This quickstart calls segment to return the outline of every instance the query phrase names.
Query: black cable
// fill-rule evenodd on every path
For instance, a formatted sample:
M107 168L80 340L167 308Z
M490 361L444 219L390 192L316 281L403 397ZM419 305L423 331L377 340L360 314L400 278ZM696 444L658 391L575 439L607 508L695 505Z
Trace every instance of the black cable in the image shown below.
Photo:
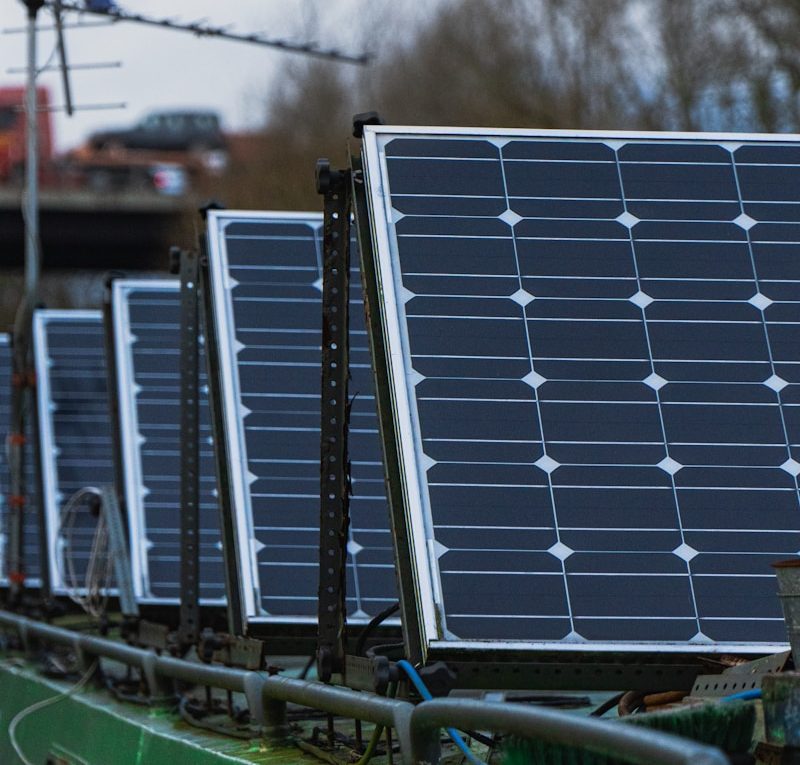
M626 716L637 713L645 708L644 699L648 692L636 691L628 691L621 696L618 706L618 712L620 717Z
M191 709L194 701L188 697L182 696L179 702L179 712L183 720L192 726L235 738L248 740L258 738L261 734L259 730L248 725L236 724L236 721L229 717L236 727L205 721L194 712L198 712L208 717L215 716L221 716L225 713L212 710Z
M468 730L462 731L469 737L473 739L479 743L490 748L490 749L494 747L496 743L495 737L489 737L482 734L476 731Z
M299 677L300 679L305 680L308 674L315 663L317 658L316 653L313 653L309 658L306 664Z
M355 656L363 656L364 647L370 635L380 624L400 610L400 602L398 601L382 611L370 620L359 636L355 649Z
M355 656L364 656L364 647L372 632L382 623L400 610L400 602L398 601L385 609L371 619L361 632L357 641L355 648ZM316 653L310 656L299 678L305 680L317 659ZM391 647L396 647L393 643ZM369 651L366 655L370 655Z
M393 658L389 655L393 652L396 652L396 658L403 658L405 649L405 643L392 643L390 644L383 644L373 646L366 650L365 654L368 658L372 658L378 655L386 656L389 658Z
M141 706L148 707L152 705L152 699L139 693L137 688L137 693L129 693L122 689L124 685L134 685L118 678L104 677L106 689L118 700L127 702Z
M588 715L600 717L613 708L617 706L625 694L624 691L613 696L601 704Z

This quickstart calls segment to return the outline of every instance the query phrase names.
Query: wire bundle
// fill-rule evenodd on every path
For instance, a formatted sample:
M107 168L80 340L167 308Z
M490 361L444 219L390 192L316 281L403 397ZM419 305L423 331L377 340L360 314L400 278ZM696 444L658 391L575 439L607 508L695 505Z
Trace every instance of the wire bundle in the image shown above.
M100 619L106 611L113 570L113 561L109 553L109 532L105 515L101 510L98 517L83 583L75 570L74 541L76 528L81 517L80 507L86 500L99 501L101 493L98 487L87 487L75 493L65 504L61 512L59 536L63 543L62 553L59 557L59 563L62 567L62 574L70 599L81 607L86 613L95 618Z

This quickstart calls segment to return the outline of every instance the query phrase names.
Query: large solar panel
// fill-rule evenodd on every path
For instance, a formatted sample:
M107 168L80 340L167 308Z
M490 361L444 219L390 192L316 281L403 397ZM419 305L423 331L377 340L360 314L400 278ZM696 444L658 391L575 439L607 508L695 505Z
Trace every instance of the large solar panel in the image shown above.
M419 624L426 648L439 652L469 648L768 652L784 647L786 636L770 563L800 551L800 342L800 138L432 129L367 128L364 150L377 278L376 307L388 349L381 362L388 371L403 502L392 510L413 541L399 560L416 578L415 602L406 604L404 618Z
M208 220L209 254L226 437L224 446L230 468L244 616L250 623L271 621L316 622L319 555L319 503L322 239L322 216L306 214L211 211ZM351 358L353 362L351 444L353 482L347 587L349 616L357 622L377 613L395 599L394 566L363 309L356 276L352 293Z
M63 595L81 589L90 557L96 526L96 519L85 504L79 505L76 513L70 515L62 532L62 515L70 498L80 489L113 484L114 478L112 443L105 363L104 331L101 311L37 310L34 315L34 341L40 428L40 452L48 554L52 593Z
M180 283L176 280L126 280L113 281L112 307L125 493L132 552L132 569L136 598L143 603L177 604L180 599L181 446L180 343ZM201 359L199 381L201 392L200 400L200 584L201 603L220 604L225 602L225 583L220 534L213 446L209 413L205 364Z
M11 488L10 466L8 459L8 438L11 428L13 354L10 335L0 333L0 587L8 586L9 500ZM26 442L25 465L27 503L24 510L23 533L23 550L26 585L32 587L41 586L39 564L40 552L36 475L31 438Z

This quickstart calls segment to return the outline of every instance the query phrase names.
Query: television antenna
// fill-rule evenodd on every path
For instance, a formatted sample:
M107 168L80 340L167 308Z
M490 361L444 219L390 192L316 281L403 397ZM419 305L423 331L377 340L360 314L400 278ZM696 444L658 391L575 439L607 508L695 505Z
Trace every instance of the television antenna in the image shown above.
M191 22L185 22L169 17L158 18L125 11L117 7L93 8L74 1L45 0L43 5L55 9L104 17L112 23L123 22L130 22L177 31L187 32L203 38L216 38L274 48L287 52L329 60L335 62L355 64L367 64L371 58L367 53L348 53L335 48L322 48L312 43L297 43L286 39L270 37L262 33L239 32L231 28L232 25L215 25L207 23L207 19L201 19Z

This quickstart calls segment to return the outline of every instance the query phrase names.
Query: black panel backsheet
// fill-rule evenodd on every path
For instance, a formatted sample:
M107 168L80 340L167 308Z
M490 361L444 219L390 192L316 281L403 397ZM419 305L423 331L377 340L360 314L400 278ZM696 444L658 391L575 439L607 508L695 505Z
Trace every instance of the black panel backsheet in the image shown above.
M124 312L129 337L116 337L115 342L124 346L126 365L118 364L118 373L127 370L121 382L120 398L127 395L132 406L131 417L123 419L123 438L132 446L138 470L126 472L128 507L131 514L131 531L139 534L133 545L142 565L140 597L146 601L178 602L180 595L180 450L181 446L180 353L180 295L178 282L128 285L122 281L115 284L115 312ZM200 594L202 599L220 601L225 599L225 585L220 536L213 448L209 415L205 363L201 350L200 369L200 490Z
M219 262L211 265L215 280L229 277L236 361L241 397L237 403L244 426L249 492L254 540L238 542L253 551L260 590L259 617L316 620L319 554L319 456L321 339L321 216L291 218L215 212L210 219L212 244L216 236ZM349 614L357 619L376 614L395 598L394 570L366 332L355 255L351 306L352 414L350 449L353 477L352 518L347 582ZM220 274L227 260L227 275Z
M374 197L376 229L391 217L382 263L394 263L397 296L411 410L401 421L413 429L423 496L410 499L426 508L447 630L440 639L461 641L575 642L576 648L620 642L770 644L787 640L770 563L800 551L800 342L800 145L520 137L384 136L376 132L386 171L371 165L371 184L380 178L389 200Z

